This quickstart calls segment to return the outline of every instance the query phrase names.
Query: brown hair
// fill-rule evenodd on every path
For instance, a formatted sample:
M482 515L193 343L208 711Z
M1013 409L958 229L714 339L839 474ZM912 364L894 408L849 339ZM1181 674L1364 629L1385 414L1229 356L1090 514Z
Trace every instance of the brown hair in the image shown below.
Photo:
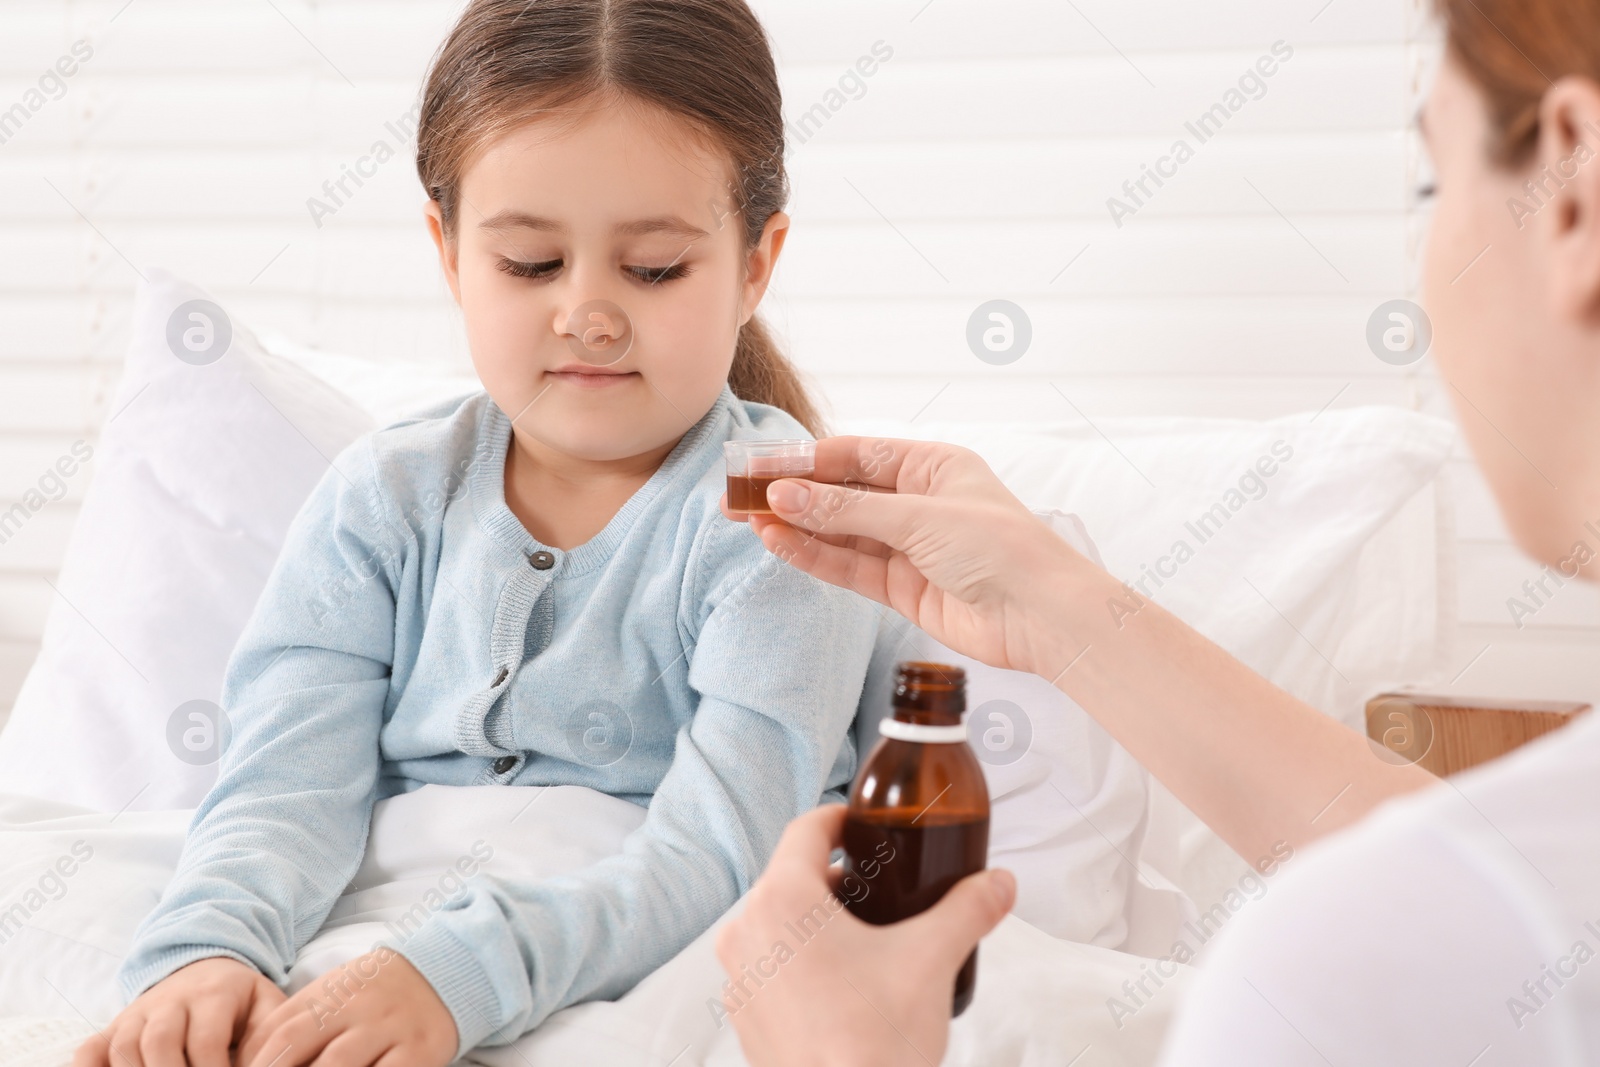
M541 111L559 110L586 98L621 92L685 119L729 153L737 180L732 187L734 211L744 220L746 248L755 248L770 217L785 206L789 195L780 91L770 46L762 26L743 0L471 0L434 57L424 88L417 135L417 169L425 190L439 204L446 236L455 236L459 212L459 185L466 166L490 141ZM800 375L754 315L741 329L728 381L736 397L782 408L818 437L826 430Z
M1491 129L1490 158L1505 167L1525 163L1537 144L1540 106L1544 93L1555 80L1571 74L1600 79L1600 4L1592 0L1435 0L1444 23L1449 51L1485 96Z

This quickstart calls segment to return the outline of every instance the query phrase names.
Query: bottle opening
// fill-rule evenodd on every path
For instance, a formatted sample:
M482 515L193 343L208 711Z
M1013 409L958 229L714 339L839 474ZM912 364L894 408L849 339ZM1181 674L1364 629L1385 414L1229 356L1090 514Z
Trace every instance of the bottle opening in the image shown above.
M966 674L963 668L952 665L923 661L908 661L897 664L895 689L892 699L895 718L905 722L945 725L959 724L962 713L966 710L965 689Z

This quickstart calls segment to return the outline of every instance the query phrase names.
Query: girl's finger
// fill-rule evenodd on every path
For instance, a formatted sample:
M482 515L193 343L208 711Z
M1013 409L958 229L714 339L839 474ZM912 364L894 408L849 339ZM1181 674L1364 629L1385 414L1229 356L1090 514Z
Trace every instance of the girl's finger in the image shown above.
M394 1040L383 1032L381 1027L371 1023L346 1030L327 1045L311 1063L309 1067L370 1067L381 1059L395 1044Z
M311 1062L333 1040L344 1031L335 1018L322 1020L324 1025L319 1027L314 1019L302 1008L288 1019L269 1017L262 1027L263 1032L252 1055L247 1059L243 1057L239 1060L241 1067L300 1067ZM286 1004L297 1004L292 997Z
M187 1005L168 1003L151 1009L138 1036L139 1057L146 1067L186 1067L184 1047L188 1027L189 1015Z
M236 1035L238 1046L237 1062L241 1065L249 1063L265 1037L272 1029L273 1013L287 1001L280 990L263 976L253 986L247 1017L243 1019Z
M229 1067L229 1049L234 1029L236 1006L235 999L229 996L208 996L193 1003L190 1011L185 1045L189 1067Z
M434 1065L427 1063L415 1046L402 1044L392 1047L379 1058L373 1067L434 1067Z
M116 1051L112 1051L112 1043L120 1027L126 1028L126 1024L120 1016L106 1027L81 1043L74 1052L70 1067L125 1067L129 1064L138 1065L136 1042L131 1057L122 1058L122 1045L117 1046Z

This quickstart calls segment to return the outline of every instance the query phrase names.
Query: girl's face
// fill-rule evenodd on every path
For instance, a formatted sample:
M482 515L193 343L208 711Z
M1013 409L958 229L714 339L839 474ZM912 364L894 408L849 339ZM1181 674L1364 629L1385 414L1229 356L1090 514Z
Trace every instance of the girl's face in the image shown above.
M1488 157L1489 127L1485 99L1452 57L1447 56L1429 95L1422 120L1439 185L1424 269L1425 302L1434 327L1434 351L1464 432L1519 545L1543 563L1563 565L1570 576L1581 567L1590 578L1600 574L1600 539L1583 527L1591 519L1600 529L1600 158L1600 89L1584 79L1564 79L1548 90L1542 106L1539 147L1532 160L1513 169L1498 167ZM1530 196L1528 181L1542 181L1544 192ZM1565 180L1545 178L1544 167ZM1580 540L1590 552L1573 553Z
M740 327L751 317L765 290L787 231L788 217L780 212L768 221L760 244L747 253L727 155L697 137L683 121L636 101L611 99L537 117L503 135L471 162L461 181L456 235L445 241L436 202L426 209L452 293L463 312L473 363L488 394L513 421L518 437L574 459L620 461L667 448L709 410L727 380Z

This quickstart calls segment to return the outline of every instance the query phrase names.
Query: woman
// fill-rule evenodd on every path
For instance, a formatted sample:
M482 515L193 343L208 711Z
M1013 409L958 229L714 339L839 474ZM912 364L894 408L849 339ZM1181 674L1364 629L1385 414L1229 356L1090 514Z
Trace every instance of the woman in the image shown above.
M1052 678L1243 856L1264 855L1277 840L1297 849L1267 895L1219 938L1168 1036L1166 1064L1600 1064L1600 908L1600 718L1593 715L1498 762L1440 783L1418 769L1377 760L1363 738L1274 688L1154 604L1116 626L1102 607L1121 587L1044 530L973 455L949 446L896 442L893 462L869 464L875 442L836 438L819 446L817 482L778 481L768 495L782 521L752 519L767 546L799 568L887 603L948 645L979 660ZM1424 276L1441 368L1474 451L1520 545L1537 558L1594 579L1600 545L1584 523L1600 519L1600 162L1600 0L1438 0L1449 46L1422 118L1440 186ZM946 1046L950 983L967 952L1009 909L1015 885L1007 871L969 877L928 913L889 927L869 927L844 913L731 1018L753 1064L937 1064ZM717 952L730 974L768 950L785 922L829 890L828 853L838 842L843 809L830 805L795 820L741 916L722 931ZM839 489L846 478L861 478L894 495Z

